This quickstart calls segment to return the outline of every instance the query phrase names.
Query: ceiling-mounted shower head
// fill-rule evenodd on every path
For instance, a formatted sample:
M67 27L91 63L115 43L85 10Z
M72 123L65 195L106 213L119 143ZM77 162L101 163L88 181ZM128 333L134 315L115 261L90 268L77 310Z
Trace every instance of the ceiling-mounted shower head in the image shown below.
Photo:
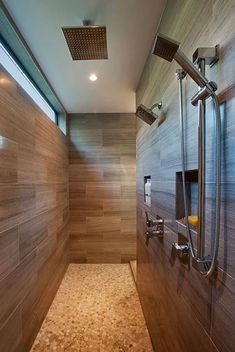
M62 28L63 33L70 51L73 60L93 60L108 59L107 42L106 26L101 26L93 25L91 21L87 20L83 20L83 26L79 27L74 27Z
M170 62L174 59L197 84L201 87L208 86L212 91L216 90L215 85L210 83L193 64L185 55L179 48L180 43L177 42L166 36L161 34L157 34L154 45L152 53Z

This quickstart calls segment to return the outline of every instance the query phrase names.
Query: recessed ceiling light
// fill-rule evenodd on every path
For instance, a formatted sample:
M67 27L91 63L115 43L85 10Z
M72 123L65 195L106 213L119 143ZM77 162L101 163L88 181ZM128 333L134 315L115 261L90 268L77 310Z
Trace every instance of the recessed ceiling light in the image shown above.
M98 79L97 75L93 74L91 74L89 78L91 81L96 81Z

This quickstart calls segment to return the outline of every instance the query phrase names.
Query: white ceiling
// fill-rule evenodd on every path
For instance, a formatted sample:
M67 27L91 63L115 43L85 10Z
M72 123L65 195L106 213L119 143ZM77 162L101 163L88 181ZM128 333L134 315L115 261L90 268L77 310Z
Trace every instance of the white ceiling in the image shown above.
M68 112L75 113L96 113L135 112L135 92L161 16L167 0L17 0L3 0L5 4L22 34L58 96ZM73 61L71 57L62 32L61 27L81 26L84 19L91 20L94 24L107 26L108 60L86 61ZM96 82L89 81L90 73L96 73L99 78Z

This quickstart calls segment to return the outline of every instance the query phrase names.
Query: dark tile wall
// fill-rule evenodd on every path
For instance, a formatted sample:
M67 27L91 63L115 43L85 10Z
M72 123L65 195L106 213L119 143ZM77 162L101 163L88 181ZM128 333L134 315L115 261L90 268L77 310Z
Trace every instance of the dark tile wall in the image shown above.
M234 214L235 208L235 155L234 151L235 129L234 117L235 105L234 83L235 79L235 5L234 1L223 1L169 0L160 25L159 31L181 42L181 48L190 58L197 47L220 45L220 61L212 68L206 68L206 76L217 83L222 117L222 154L223 160L222 187L221 235L219 255L219 270L217 280L213 283L204 278L191 267L190 263L186 264L173 257L172 243L178 241L178 229L176 221L176 172L181 171L178 87L175 71L179 66L175 63L169 63L153 55L149 56L138 89L137 102L150 106L154 103L162 100L166 115L166 120L159 128L155 123L150 127L139 121L137 135L137 230L138 234L137 247L137 280L139 293L147 322L156 351L214 351L233 352L235 347L235 260ZM209 254L215 220L214 204L215 178L214 127L214 117L211 102L208 101L206 123L207 133L206 194L206 249ZM198 126L197 109L190 104L190 99L197 90L195 83L187 76L183 84L186 127L187 170L197 169L197 132ZM165 236L163 241L154 238L146 246L144 233L145 231L144 214L145 209L153 216L157 214L165 219ZM144 175L152 175L152 205L150 210L143 202ZM179 208L184 204L178 204Z

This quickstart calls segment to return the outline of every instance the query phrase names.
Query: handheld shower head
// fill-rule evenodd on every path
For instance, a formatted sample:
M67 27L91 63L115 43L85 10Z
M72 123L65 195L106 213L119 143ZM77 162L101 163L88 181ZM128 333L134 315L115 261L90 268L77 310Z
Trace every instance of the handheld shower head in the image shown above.
M149 109L142 104L138 106L136 113L137 117L138 117L148 124L151 125L152 125L154 121L158 118L158 115L154 114L152 110Z
M152 53L155 55L160 57L170 62L173 60L176 53L179 48L180 43L171 39L166 36L161 34L157 34L154 45Z
M174 59L197 84L202 88L206 86L212 92L216 90L217 88L215 84L208 81L205 76L201 74L201 73L185 55L179 48L180 43L175 41L168 37L159 33L156 37L152 53L170 62Z

